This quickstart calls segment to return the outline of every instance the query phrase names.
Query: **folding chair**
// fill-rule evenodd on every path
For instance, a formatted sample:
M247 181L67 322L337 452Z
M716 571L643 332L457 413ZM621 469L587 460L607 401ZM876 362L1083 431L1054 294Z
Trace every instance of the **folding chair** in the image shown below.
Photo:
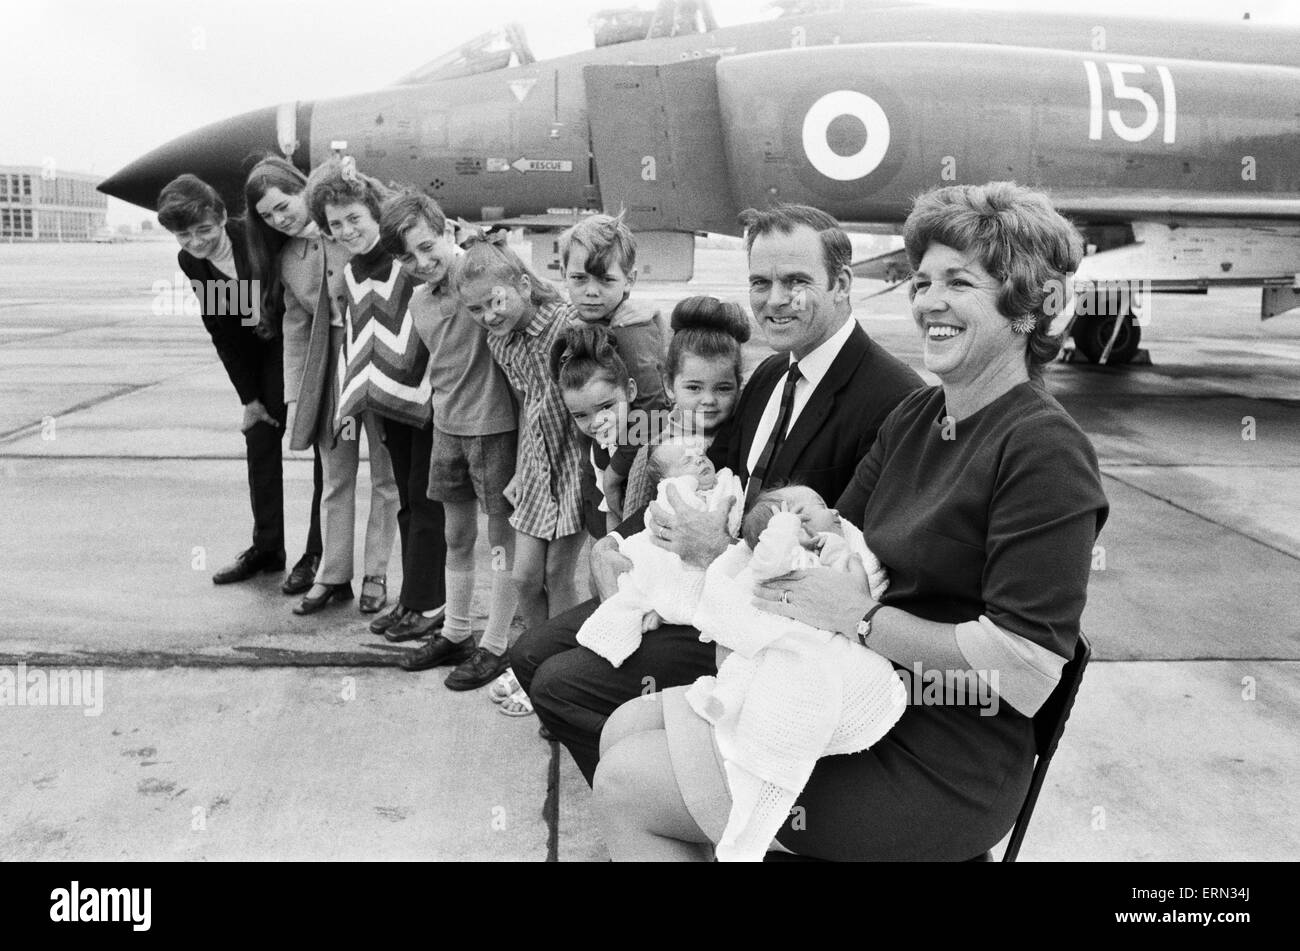
M1081 630L1073 657L1063 668L1060 682L1034 717L1033 722L1037 757L1026 799L1014 824L1002 861L1015 862L1049 766L1063 732L1092 652L1091 643Z
M1033 726L1037 756L1026 797L1012 829L1009 841L1002 858L1002 862L1015 862L1049 766L1063 732L1092 652L1091 643L1080 630L1073 658L1064 665L1060 681L1047 700L1033 718ZM772 852L765 857L765 861L779 862L798 861L819 861L811 858ZM993 862L992 852L986 852L969 861L980 862Z

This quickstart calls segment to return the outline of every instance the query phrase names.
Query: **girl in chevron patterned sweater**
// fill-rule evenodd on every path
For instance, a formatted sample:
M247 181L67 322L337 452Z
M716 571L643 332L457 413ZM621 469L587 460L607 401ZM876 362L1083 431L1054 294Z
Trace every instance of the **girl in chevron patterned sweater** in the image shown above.
M574 574L584 540L580 478L584 454L581 439L550 370L550 354L576 313L572 306L563 300L555 287L535 274L506 244L504 233L492 238L476 233L465 240L465 253L457 262L453 279L463 309L488 332L488 349L519 396L520 413L516 472L505 493L515 510L509 521L517 532L513 577L519 596L518 611L528 629L575 606L579 601Z
M307 176L286 160L267 156L251 170L244 189L249 226L250 259L265 261L264 269L276 277L271 293L283 299L284 395L289 410L285 428L292 450L314 445L321 535L314 559L300 561L308 588L295 614L310 614L345 596L353 577L357 513L356 490L360 458L360 433L364 428L369 455L370 490L365 532L361 612L371 614L383 609L387 591L387 569L396 532L399 498L389 456L381 441L379 418L369 413L357 417L356 439L335 439L333 427L339 357L344 340L345 266L351 255L340 242L323 234L306 205Z
M398 521L402 545L403 583L397 606L371 627L392 642L436 635L445 608L445 549L443 504L428 498L426 490L432 443L431 386L428 375L429 351L416 331L409 305L416 283L380 241L380 205L392 193L379 182L358 172L351 157L328 161L313 171L308 182L308 207L320 228L340 241L352 255L345 268L345 332L338 377L338 407L333 425L339 438L358 438L356 420L362 412L372 412L382 419L383 438L391 458L400 498ZM446 661L456 663L465 658L452 651ZM457 651L466 655L468 645L458 645Z

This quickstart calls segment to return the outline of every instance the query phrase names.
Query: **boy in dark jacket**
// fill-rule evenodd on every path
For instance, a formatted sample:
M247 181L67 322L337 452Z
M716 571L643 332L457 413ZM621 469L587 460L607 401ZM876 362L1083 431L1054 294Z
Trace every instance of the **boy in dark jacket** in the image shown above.
M241 221L228 221L223 201L212 187L189 173L176 178L162 189L158 202L158 220L182 245L177 260L199 299L203 322L244 408L240 429L245 435L249 486L254 522L252 545L231 564L213 575L214 584L238 583L261 572L283 571L285 564L281 445L285 415L281 338L260 332L260 294L251 273Z

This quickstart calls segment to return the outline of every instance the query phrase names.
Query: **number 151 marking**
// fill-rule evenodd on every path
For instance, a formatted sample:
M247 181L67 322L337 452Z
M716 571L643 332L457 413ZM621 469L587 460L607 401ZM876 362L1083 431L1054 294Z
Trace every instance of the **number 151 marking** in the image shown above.
M1145 111L1145 119L1136 126L1129 126L1123 120L1119 109L1105 110L1111 128L1117 136L1128 142L1142 142L1155 131L1160 119L1160 108L1154 98L1143 89L1126 84L1125 76L1129 74L1145 75L1147 69L1141 64L1107 62L1107 66L1115 99L1135 101L1141 104ZM1087 75L1090 97L1089 124L1089 140L1102 139L1103 98L1102 81L1096 61L1085 60L1083 64ZM1168 68L1158 64L1155 68L1161 82L1164 110L1163 143L1174 144L1176 131L1176 98L1174 84Z

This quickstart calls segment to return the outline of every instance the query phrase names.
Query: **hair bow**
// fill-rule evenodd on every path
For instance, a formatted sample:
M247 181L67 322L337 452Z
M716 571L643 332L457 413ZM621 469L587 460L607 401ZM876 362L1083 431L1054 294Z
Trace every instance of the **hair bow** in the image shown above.
M340 159L340 173L343 179L353 184L359 183L359 176L357 171L355 158L349 155Z
M498 230L494 232L485 231L481 225L469 222L462 218L457 218L455 225L460 237L458 243L465 248L477 243L485 243L499 248L507 247L508 232L504 230Z

